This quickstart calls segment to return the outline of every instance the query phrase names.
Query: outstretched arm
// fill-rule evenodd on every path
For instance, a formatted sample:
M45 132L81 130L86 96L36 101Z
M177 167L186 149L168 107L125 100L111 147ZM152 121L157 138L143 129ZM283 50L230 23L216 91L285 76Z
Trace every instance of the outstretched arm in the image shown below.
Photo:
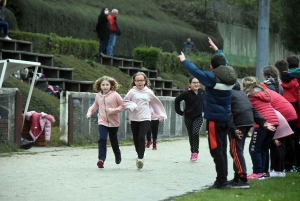
M211 39L211 38L208 37L208 42L210 46L209 46L214 52L214 54L221 54L225 57L226 61L226 65L229 66L229 63L223 51L218 49L218 48Z

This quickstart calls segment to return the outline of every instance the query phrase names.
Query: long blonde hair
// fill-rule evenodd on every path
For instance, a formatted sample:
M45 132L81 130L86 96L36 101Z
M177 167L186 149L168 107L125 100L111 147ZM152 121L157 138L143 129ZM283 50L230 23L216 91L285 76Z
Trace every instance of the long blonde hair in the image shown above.
M270 94L261 86L260 87L260 83L259 80L255 77L249 76L242 79L243 90L246 94L249 97L260 91L262 91L268 96L271 98Z
M95 81L94 86L94 91L98 92L102 92L101 87L101 83L106 80L107 81L110 83L111 87L111 89L109 90L115 91L119 88L119 84L118 83L114 78L108 76L104 76L100 78Z

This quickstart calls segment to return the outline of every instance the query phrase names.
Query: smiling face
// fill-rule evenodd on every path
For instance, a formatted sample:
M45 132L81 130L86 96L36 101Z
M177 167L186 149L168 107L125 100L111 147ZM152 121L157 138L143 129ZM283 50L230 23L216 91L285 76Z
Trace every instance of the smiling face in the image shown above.
M102 81L100 85L102 93L105 94L107 94L111 89L111 85L109 81L105 80L103 81Z
M197 91L198 91L199 87L200 89L200 84L198 79L194 78L193 80L192 78L191 84L190 82L189 87L192 89L190 90Z
M135 75L134 83L135 81L135 86L140 90L142 90L145 86L146 80L144 76L142 75L137 75L136 77Z

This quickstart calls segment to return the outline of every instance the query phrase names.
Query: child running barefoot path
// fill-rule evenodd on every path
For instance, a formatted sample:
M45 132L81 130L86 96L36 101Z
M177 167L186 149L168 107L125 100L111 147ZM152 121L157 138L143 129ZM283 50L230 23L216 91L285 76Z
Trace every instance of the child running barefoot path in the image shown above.
M98 159L97 166L100 168L104 168L104 163L106 159L107 145L106 147L107 138L108 134L113 151L115 155L115 163L120 165L121 161L121 154L118 141L117 134L119 126L119 118L118 113L122 112L125 108L123 106L123 101L120 95L115 91L118 89L118 85L117 81L113 78L106 76L104 76L95 81L94 90L98 92L95 98L95 102L93 104L89 109L86 116L89 119L94 112L98 109L98 122L99 126L98 127L99 131L98 152Z
M124 104L125 108L129 109L129 120L130 120L134 143L137 154L138 152L138 157L136 163L137 169L142 169L144 164L145 141L145 137L150 127L151 116L151 112L149 108L149 104L153 109L153 110L157 115L159 120L163 121L167 119L167 116L164 108L161 102L153 93L148 87L150 83L145 74L141 72L139 72L132 76L132 80L130 86L131 90L127 93L123 100L124 100Z

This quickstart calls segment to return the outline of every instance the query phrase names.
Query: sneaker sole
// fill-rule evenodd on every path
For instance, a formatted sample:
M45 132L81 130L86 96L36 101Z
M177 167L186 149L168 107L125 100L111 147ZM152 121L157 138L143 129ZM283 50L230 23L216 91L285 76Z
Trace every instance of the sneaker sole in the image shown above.
M137 167L138 169L142 169L143 167L143 162L142 161L138 161L137 163Z
M231 188L236 189L249 189L251 187L249 186L231 186Z

